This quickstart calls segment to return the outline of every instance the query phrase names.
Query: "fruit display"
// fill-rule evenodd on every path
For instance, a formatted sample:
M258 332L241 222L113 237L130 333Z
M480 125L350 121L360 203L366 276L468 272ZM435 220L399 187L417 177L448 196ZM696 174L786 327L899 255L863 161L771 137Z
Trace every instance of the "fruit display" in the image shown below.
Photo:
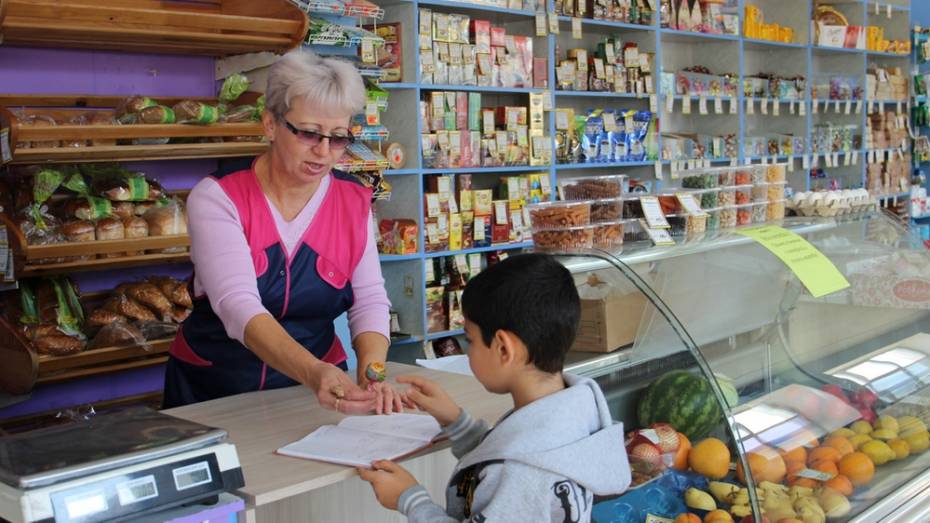
M641 426L648 426L657 423L668 423L687 436L691 440L701 439L721 424L723 412L714 394L708 379L703 376L687 371L680 370L669 372L659 377L648 387L638 403L637 413Z

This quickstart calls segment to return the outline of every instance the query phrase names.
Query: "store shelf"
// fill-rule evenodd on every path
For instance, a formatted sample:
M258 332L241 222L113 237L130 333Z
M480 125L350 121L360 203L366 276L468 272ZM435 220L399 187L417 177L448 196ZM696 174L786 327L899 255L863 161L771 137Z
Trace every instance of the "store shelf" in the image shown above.
M5 45L33 47L80 48L156 54L161 53L191 55L224 56L263 51L284 52L297 46L307 33L308 17L290 0L269 0L261 2L199 2L195 9L178 2L157 2L139 3L116 0L101 0L93 3L79 0L46 1L24 0L6 0L0 4L0 31Z
M587 97L610 98L639 99L649 100L650 94L619 93L607 91L584 91L558 90L553 92L556 97L563 97L567 98L576 97Z
M418 169L390 169L383 171L383 174L387 176L412 175L419 174L420 170Z
M843 55L844 54L863 54L866 50L854 48L833 47L825 46L813 45L811 47L814 54L818 56Z
M371 5L362 5L350 3L339 3L325 2L317 0L291 0L295 3L304 11L308 13L316 13L343 16L373 18L377 20L381 20L385 14L383 9L377 6Z
M693 44L708 43L708 41L731 42L738 42L741 38L736 35L713 34L687 31L682 31L664 28L660 30L663 41L677 43L691 43Z
M421 258L420 254L397 255L385 254L380 254L379 258L381 262L397 262L404 261L417 260Z
M412 336L404 338L391 338L390 342L391 346L400 346L413 344L422 342L424 341L423 337L419 336Z
M483 86L467 86L457 85L435 84L421 84L420 89L426 91L455 91L478 92L501 93L519 94L538 93L544 92L544 89L530 88L514 88Z
M878 57L891 58L910 59L911 55L907 54L894 53L875 51L870 50L865 52L870 56Z
M911 192L907 191L901 193L879 196L876 198L880 201L883 201L895 199L899 199L908 198Z
M524 249L533 247L533 242L524 242L522 243L516 243L496 244L486 247L475 248L453 251L430 252L425 254L425 258L431 258L479 253Z
M415 83L399 82L382 82L377 85L382 88L391 90L394 89L415 89L419 87L419 85Z
M614 30L621 29L637 31L648 31L653 30L656 28L651 25L633 24L621 22L605 20L600 20L588 18L582 18L582 26L610 28ZM559 16L559 21L565 23L570 23L573 18L566 16Z
M876 99L872 100L867 100L867 103L872 103L886 105L891 105L899 103L905 105L910 101L907 99L896 100L892 99ZM915 97L916 99L920 97Z
M647 160L649 161L633 162L626 162L596 163L598 162L586 163L558 164L555 166L556 170L583 169L610 168L638 167L647 166L653 166L656 161L654 160Z
M465 174L472 173L477 174L486 173L509 172L535 172L548 170L549 166L502 166L498 167L474 167L454 168L432 169L421 169L422 174Z
M457 336L463 335L465 333L464 329L457 329L451 330L443 331L432 333L427 334L425 338L428 341L446 337Z
M453 9L458 12L461 11L470 11L482 13L496 13L521 18L531 18L535 17L536 12L525 10L504 8L485 3L480 3L460 2L445 0L420 0L416 3L421 6L438 7L443 7Z
M747 38L743 38L742 40L745 49L765 51L789 50L805 50L808 46L804 44L794 43L787 43L768 40Z

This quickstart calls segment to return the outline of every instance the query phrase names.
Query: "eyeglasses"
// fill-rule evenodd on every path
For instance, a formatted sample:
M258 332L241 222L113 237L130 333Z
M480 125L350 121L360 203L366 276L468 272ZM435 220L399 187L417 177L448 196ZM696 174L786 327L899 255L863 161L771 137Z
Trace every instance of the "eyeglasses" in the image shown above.
M354 143L355 137L350 134L346 135L327 135L314 131L299 129L286 120L283 120L286 128L296 136L300 142L309 146L316 146L325 138L329 140L329 146L333 149L345 149L349 144Z

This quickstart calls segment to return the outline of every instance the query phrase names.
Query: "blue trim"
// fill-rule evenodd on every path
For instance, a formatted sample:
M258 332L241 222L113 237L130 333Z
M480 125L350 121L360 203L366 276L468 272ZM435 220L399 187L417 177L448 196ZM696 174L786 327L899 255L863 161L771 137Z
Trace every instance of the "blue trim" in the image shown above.
M428 333L425 338L428 342L429 341L445 337L464 335L465 333L464 329L456 329L454 330L450 330L433 333Z
M419 169L390 169L383 171L384 175L389 176L408 175L412 175L419 174Z
M506 172L535 172L549 170L548 164L542 166L512 166L490 167L477 167L455 168L431 169L421 169L422 174L466 174L473 173L478 174L483 173Z
M556 90L553 94L557 97L591 97L635 99L648 100L651 95L647 94L619 93L607 91L583 91L561 90Z
M392 339L391 342L391 346L396 346L394 347L400 346L418 343L424 341L423 337L419 336L410 336L412 337L401 339L396 341Z
M788 43L759 39L747 38L743 38L744 47L754 50L773 50L777 48L803 50L807 48L807 45L798 43Z
M498 7L489 4L469 2L459 2L447 0L419 0L415 3L419 5L428 6L446 7L464 10L470 10L484 12L491 12L531 18L535 16L535 12L526 10L511 9Z
M741 38L737 35L712 34L688 31L683 31L665 28L660 29L661 34L668 36L667 41L672 42L680 42L697 41L714 40L738 42Z
M812 45L811 47L815 54L826 55L833 53L858 54L865 54L865 49L848 48L832 47L828 46Z
M544 92L544 89L532 88L512 88L485 86L466 86L442 84L422 84L419 88L423 91L455 91L478 92L508 93L517 94L540 93Z
M382 263L391 262L398 262L402 261L417 260L421 258L420 254L397 255L387 254L380 254L379 258Z
M909 54L905 54L893 53L874 51L869 50L865 52L870 56L893 58L910 59L911 55Z
M379 83L379 86L385 89L415 89L419 87L416 83L400 82L383 82L383 81Z
M430 252L425 254L425 258L432 258L459 255L466 255L476 253L483 253L497 251L515 250L520 249L531 248L534 244L531 242L525 242L521 243L517 243L497 244L486 247L468 249L453 251Z
M646 160L648 161L636 162L627 162L599 163L595 162L589 163L559 164L554 165L556 170L581 169L606 168L619 168L628 167L653 166L656 160Z
M649 31L655 29L654 25L633 24L606 20L601 20L589 18L582 18L582 24L589 26L598 26L616 29L625 29L637 31ZM570 23L573 18L568 16L559 16L559 21L562 22Z

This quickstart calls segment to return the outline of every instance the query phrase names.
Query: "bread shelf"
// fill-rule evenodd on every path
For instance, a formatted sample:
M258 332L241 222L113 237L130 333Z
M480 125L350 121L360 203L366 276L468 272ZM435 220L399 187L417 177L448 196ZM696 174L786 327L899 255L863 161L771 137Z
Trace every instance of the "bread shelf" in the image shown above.
M133 266L167 263L179 263L189 261L188 252L173 253L151 252L174 248L188 248L191 240L187 234L155 236L117 240L99 240L83 242L70 242L46 245L29 245L21 230L6 215L0 214L0 224L5 225L9 233L9 241L14 253L14 271L20 277L28 277L84 271L123 268ZM146 254L108 258L97 257L101 254L146 251ZM80 257L92 257L85 260L73 259ZM53 261L61 258L65 261Z
M247 0L204 0L196 2L167 2L150 0L0 0L0 30L4 44L21 46L115 50L127 52L220 56L266 51L284 52L299 45L308 30L308 19L296 5L287 0L266 0L259 2Z
M41 95L0 96L0 127L10 128L11 164L58 163L234 157L261 154L268 145L259 141L221 141L233 137L245 137L260 141L264 133L260 122L232 123L218 123L207 125L179 124L135 124L131 125L107 124L78 125L66 124L39 126L27 125L20 119L25 116L45 115L59 122L67 122L80 115L98 115L113 117L122 97L69 95L48 97ZM129 144L121 145L119 141L160 138L195 139L211 139L220 141L201 143ZM20 147L20 143L32 145L45 142L59 142L79 140L89 145L77 147L62 146L54 147ZM169 106L186 99L216 105L216 98L192 98L158 97L157 102ZM244 95L245 100L252 97Z

